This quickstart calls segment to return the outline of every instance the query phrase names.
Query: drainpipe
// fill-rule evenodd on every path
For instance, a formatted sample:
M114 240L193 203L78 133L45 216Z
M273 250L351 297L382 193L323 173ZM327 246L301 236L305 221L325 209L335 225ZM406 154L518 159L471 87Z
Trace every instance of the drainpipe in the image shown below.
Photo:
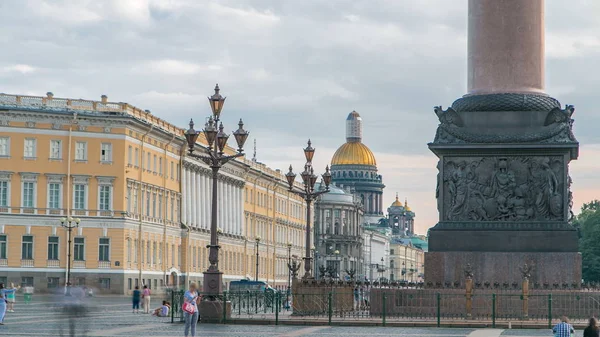
M70 185L71 177L71 160L72 138L72 133L73 125L78 124L77 117L77 112L73 112L71 123L69 125L68 140L67 163L67 177L66 181L67 191L66 214L67 218L70 214L71 190L71 183ZM65 268L65 280L69 279L67 275L68 271L67 268ZM68 245L66 247L67 253L64 254L66 255L68 260L68 250L69 248ZM66 282L65 285L66 288Z
M137 244L138 251L136 252L138 255L138 262L139 272L138 276L139 280L139 286L142 286L143 281L142 278L142 259L143 255L142 253L143 249L142 240L142 232L144 208L143 197L144 193L138 193L138 204L140 205L140 209L138 229L138 246ZM144 144L145 140L148 135L153 129L154 125L152 123L147 132L142 136L140 154L141 158L140 167L138 178L140 188L139 191L142 192L142 182L144 166Z
M167 218L168 204L169 198L167 198L166 185L167 179L169 175L168 155L168 147L171 145L175 138L175 134L173 134L171 140L165 145L164 150L164 158L165 168L163 171L163 197L165 201L164 203L163 222L163 236L161 254L161 261L164 272L166 276L166 268L167 262L165 257L166 249L167 225Z

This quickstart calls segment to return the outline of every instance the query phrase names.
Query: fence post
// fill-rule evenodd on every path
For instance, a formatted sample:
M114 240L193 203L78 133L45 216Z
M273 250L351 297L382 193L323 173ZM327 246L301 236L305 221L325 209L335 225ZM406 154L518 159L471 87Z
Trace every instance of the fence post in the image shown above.
M386 301L387 297L385 293L385 291L382 295L382 306L383 310L382 317L382 324L385 328L386 324Z
M332 306L332 301L333 297L331 292L329 292L328 297L328 322L330 326L332 322L333 309Z
M227 292L224 292L223 295L223 324L226 324L227 320Z
M437 327L440 327L441 319L441 294L439 293L438 292L436 298L438 299L436 300L437 304Z
M281 296L280 292L278 292L276 293L275 302L275 307L276 305L275 312L275 325L278 325L279 321L279 311L281 304Z
M492 295L492 328L496 328L496 295L494 292Z
M171 290L171 303L173 307L176 305L174 300L175 296L174 297L174 292L175 291ZM177 309L173 310L174 308L173 308L170 310L171 314L171 323L174 323L174 311Z
M241 316L242 310L242 296L243 296L241 292L239 292L238 295L238 312L239 316Z
M549 294L548 297L548 328L551 329L552 327L552 294Z

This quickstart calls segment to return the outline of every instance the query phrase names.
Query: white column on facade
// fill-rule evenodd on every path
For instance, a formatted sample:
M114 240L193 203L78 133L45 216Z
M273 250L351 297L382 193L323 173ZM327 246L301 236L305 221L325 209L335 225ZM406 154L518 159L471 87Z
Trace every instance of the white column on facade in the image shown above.
M196 203L200 213L199 219L198 228L203 228L204 224L205 226L204 215L205 212L204 205L205 202L203 193L205 188L204 183L202 170L199 170L198 175L198 186L199 186L197 198Z
M237 222L237 234L242 236L243 230L242 231L243 226L243 202L242 197L243 191L241 187L238 187L237 190L238 194L237 195L237 200L238 204L237 213L238 217Z
M187 218L187 213L186 215L187 209L187 198L188 200L186 193L187 193L187 189L186 182L187 184L186 174L187 170L186 172L185 166L184 169L182 177L182 190L183 202L181 203L182 207L181 213L182 215L182 222L186 224Z
M208 176L204 175L203 178L204 183L203 198L204 216L205 221L204 222L204 228L210 228L211 214L211 203L212 197L211 199L210 191L211 181L210 181Z
M195 199L194 201L196 194L196 174L195 170L191 170L190 175L191 173L190 187L190 191L191 191L190 195L191 211L191 220L189 224L187 224L191 227L193 227L197 224L196 211L197 207L195 207Z
M190 186L191 186L190 181L191 183L191 172L189 167L186 167L188 168L184 171L184 175L186 176L186 194L185 198L186 208L186 221L183 223L187 224L191 222L191 211L192 201Z
M217 185L218 203L218 213L217 218L218 226L222 228L224 231L224 226L222 214L223 214L224 206L223 188L223 184L222 180L219 180Z
M233 201L232 184L230 183L228 184L227 185L227 202L228 204L227 221L230 235L234 233L234 223L233 216L235 212L235 207Z
M202 178L200 171L196 171L196 194L194 197L194 204L196 204L196 213L197 215L196 228L200 227L200 225L202 222L202 200L200 197L202 194L201 182Z
M230 224L228 220L229 219L229 215L231 211L229 201L229 196L228 192L229 192L227 181L225 180L223 183L223 207L224 205L223 212L223 220L224 230L226 233L230 233Z

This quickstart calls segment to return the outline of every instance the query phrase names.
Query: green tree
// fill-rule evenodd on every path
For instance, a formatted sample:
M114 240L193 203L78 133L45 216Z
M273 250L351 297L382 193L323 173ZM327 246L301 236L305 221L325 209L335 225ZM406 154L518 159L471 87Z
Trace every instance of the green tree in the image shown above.
M583 279L587 282L600 281L600 200L594 200L583 205L580 214L575 218L574 225L580 230L580 249L582 256L582 265Z

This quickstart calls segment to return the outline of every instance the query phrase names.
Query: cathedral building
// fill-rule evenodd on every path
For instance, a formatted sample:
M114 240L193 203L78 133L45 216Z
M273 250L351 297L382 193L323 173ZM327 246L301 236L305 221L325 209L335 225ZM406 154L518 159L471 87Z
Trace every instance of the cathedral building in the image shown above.
M377 166L375 157L371 150L362 142L362 119L356 111L352 111L348 116L346 120L346 143L339 147L332 158L331 163L332 182L339 187L347 187L359 196L362 202L364 209L364 222L374 224L378 223L380 219L384 217L383 208L383 190L385 186L382 182L382 176L378 174Z
M396 199L391 205L388 209L388 224L392 231L393 235L412 236L415 234L414 229L414 222L415 214L408 205L406 198L404 204L398 200L398 195L396 195Z

